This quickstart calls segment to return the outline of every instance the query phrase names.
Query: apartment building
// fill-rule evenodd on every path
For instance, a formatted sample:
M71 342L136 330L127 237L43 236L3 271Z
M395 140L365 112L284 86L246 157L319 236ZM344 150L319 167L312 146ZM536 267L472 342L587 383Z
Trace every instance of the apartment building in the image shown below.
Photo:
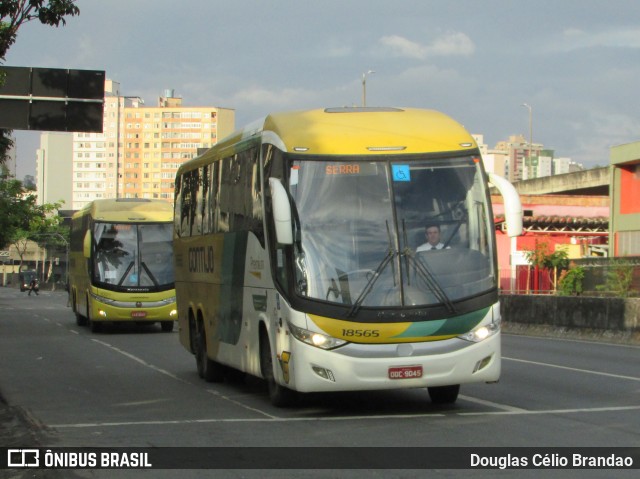
M523 180L527 175L526 170L527 166L526 164L528 159L539 156L544 146L536 143L531 144L521 135L511 135L507 141L501 141L497 143L494 149L508 156L506 175L509 181L513 182Z
M45 132L40 135L40 148L36 150L36 185L38 204L63 202L61 209L67 210L72 208L72 164L71 160L73 153L73 137L72 133L56 132Z
M484 135L480 134L472 134L472 136L476 142L480 150L484 166L486 171L497 174L503 177L507 177L508 165L508 154L502 151L487 148L489 147L484 141Z
M72 209L79 209L94 199L123 197L130 198L153 198L173 201L174 175L181 164L197 155L197 150L210 148L221 138L233 132L235 125L235 110L216 107L189 107L183 106L181 97L175 96L173 90L166 90L155 106L146 106L143 98L121 95L119 83L106 79L103 127L103 133L74 133L73 138Z

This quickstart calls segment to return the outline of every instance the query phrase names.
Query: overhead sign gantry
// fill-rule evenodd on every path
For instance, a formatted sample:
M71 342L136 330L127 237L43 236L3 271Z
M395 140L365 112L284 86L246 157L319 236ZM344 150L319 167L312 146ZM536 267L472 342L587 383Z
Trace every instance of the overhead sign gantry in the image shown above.
M105 72L96 70L59 69L28 67L16 67L0 66L0 77L4 77L4 82L0 79L0 128L24 130L83 132L103 132L104 92Z

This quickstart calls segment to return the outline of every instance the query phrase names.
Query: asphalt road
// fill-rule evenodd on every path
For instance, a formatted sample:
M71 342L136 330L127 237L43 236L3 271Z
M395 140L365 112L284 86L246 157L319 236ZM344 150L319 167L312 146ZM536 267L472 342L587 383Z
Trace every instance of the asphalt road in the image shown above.
M50 447L191 447L249 446L372 447L640 447L640 346L503 334L503 371L500 384L463 385L457 404L444 407L431 405L425 389L351 394L307 395L296 407L281 410L270 405L264 382L254 378L217 384L206 383L198 378L193 357L180 346L177 332L163 333L158 325L117 327L95 334L76 324L63 292L42 292L37 298L10 288L0 288L0 392L7 403L0 411L3 444L12 447L40 445ZM1 470L10 477L267 477L425 477L425 471L403 470L332 471L307 469L285 472L258 470L205 471L124 471L102 470L48 471L26 475ZM555 477L613 477L610 470L546 470ZM440 470L441 477L495 477L496 470ZM544 470L499 471L509 477L542 477ZM615 471L615 477L635 477L634 471Z

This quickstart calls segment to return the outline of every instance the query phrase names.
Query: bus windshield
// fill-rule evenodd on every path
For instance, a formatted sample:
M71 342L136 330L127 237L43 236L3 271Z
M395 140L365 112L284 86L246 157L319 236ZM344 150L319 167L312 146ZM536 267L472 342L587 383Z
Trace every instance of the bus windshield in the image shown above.
M172 247L172 223L152 224L98 223L94 224L93 239L93 280L101 287L108 289L119 290L135 288L143 288L148 291L174 288L174 277Z
M486 188L479 159L470 156L434 159L430 157L405 159L398 156L374 161L369 157L346 161L302 160L293 159L289 165L288 187L292 197L296 240L293 247L296 295L348 306L352 315L360 308L444 305L454 314L457 301L487 292L496 287L494 248L492 241L490 213Z

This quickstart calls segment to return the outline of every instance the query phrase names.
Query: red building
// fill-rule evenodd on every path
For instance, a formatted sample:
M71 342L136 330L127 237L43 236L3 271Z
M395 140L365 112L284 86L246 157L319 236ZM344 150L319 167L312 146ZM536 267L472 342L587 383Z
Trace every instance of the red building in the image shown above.
M569 258L580 258L588 256L605 256L608 242L609 206L610 201L608 196L565 195L521 195L523 211L523 235L516 238L509 238L503 230L504 209L501 196L492 196L492 204L496 223L498 258L500 273L500 286L503 291L529 289L530 284L523 288L522 276L526 276L529 269L525 254L529 250L534 250L540 243L546 243L549 250L554 251L560 246L568 252ZM546 284L537 284L539 280L535 279L536 289L541 291L552 289Z

